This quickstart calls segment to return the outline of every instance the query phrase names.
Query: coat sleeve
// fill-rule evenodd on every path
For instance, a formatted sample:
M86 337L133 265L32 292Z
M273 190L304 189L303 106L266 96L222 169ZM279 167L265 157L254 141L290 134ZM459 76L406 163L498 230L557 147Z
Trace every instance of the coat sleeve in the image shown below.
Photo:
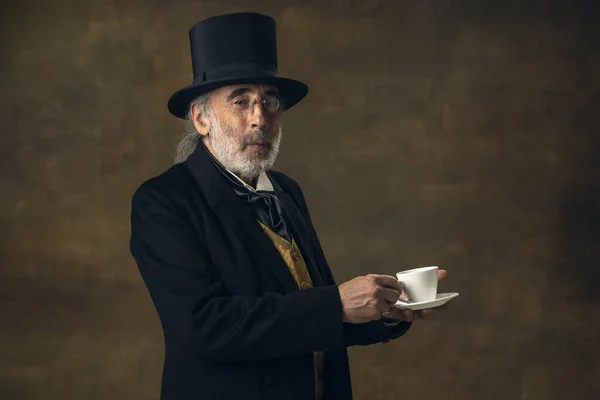
M284 295L272 293L257 297L246 297L231 294L220 280L215 265L219 260L211 260L197 233L168 196L152 188L146 190L142 184L132 198L130 250L138 266L159 316L164 332L167 352L185 352L220 361L233 362L267 359L304 354L330 347L344 347L344 340L341 303L338 289L334 286L308 289Z
M343 323L344 327L344 340L347 347L358 345L368 345L382 342L386 343L403 335L410 329L412 323L404 321L393 327L384 326L383 319L367 322L369 323L357 324ZM321 263L320 270L326 274L324 281L331 285L335 285L335 280L327 263L326 258L321 245L317 234L312 222L306 201L300 186L293 179L287 178L293 183L296 202L307 224L311 238L311 244L314 249L318 263Z

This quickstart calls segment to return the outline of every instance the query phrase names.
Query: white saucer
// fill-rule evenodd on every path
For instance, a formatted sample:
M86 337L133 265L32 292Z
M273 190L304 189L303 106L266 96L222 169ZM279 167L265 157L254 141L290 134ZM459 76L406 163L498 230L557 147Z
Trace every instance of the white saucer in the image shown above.
M436 299L428 301L418 302L404 302L400 300L392 306L401 309L421 310L422 309L438 307L446 303L460 294L458 293L439 293L436 295Z

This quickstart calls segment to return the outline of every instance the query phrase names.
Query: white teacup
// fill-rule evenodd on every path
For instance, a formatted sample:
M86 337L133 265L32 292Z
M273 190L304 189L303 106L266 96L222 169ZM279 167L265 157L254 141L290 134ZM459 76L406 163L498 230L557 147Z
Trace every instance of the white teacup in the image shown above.
M398 272L396 275L397 279L405 284L404 290L409 301L414 302L422 302L435 300L436 298L438 283L438 266L429 266Z

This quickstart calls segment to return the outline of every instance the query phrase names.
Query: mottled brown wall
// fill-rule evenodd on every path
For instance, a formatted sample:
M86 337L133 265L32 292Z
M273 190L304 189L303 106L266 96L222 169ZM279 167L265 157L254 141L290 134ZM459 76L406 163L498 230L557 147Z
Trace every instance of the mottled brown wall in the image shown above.
M416 325L401 341L350 350L356 399L600 399L599 293L600 229L600 76L599 7L583 1L455 1L447 0L391 1L162 1L120 0L91 2L31 0L2 3L0 30L0 266L0 399L157 399L163 351L159 322L128 250L130 196L139 183L167 168L181 124L167 113L165 103L170 93L191 81L187 29L198 20L222 12L249 10L269 13L278 19L281 72L305 80L311 89L308 99L285 116L285 141L277 167L302 183L332 268L339 281L370 272L387 273L423 264L439 264L451 273L440 289L462 293L451 309Z

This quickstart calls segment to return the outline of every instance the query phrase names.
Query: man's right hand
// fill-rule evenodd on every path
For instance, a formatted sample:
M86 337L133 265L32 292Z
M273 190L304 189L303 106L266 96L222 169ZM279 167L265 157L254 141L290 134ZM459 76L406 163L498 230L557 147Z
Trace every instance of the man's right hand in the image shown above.
M392 305L398 301L403 291L403 284L394 277L385 275L380 275L370 274L365 276L361 276L339 285L339 290L343 308L343 321L354 324L365 323L381 318L381 314L389 311Z

